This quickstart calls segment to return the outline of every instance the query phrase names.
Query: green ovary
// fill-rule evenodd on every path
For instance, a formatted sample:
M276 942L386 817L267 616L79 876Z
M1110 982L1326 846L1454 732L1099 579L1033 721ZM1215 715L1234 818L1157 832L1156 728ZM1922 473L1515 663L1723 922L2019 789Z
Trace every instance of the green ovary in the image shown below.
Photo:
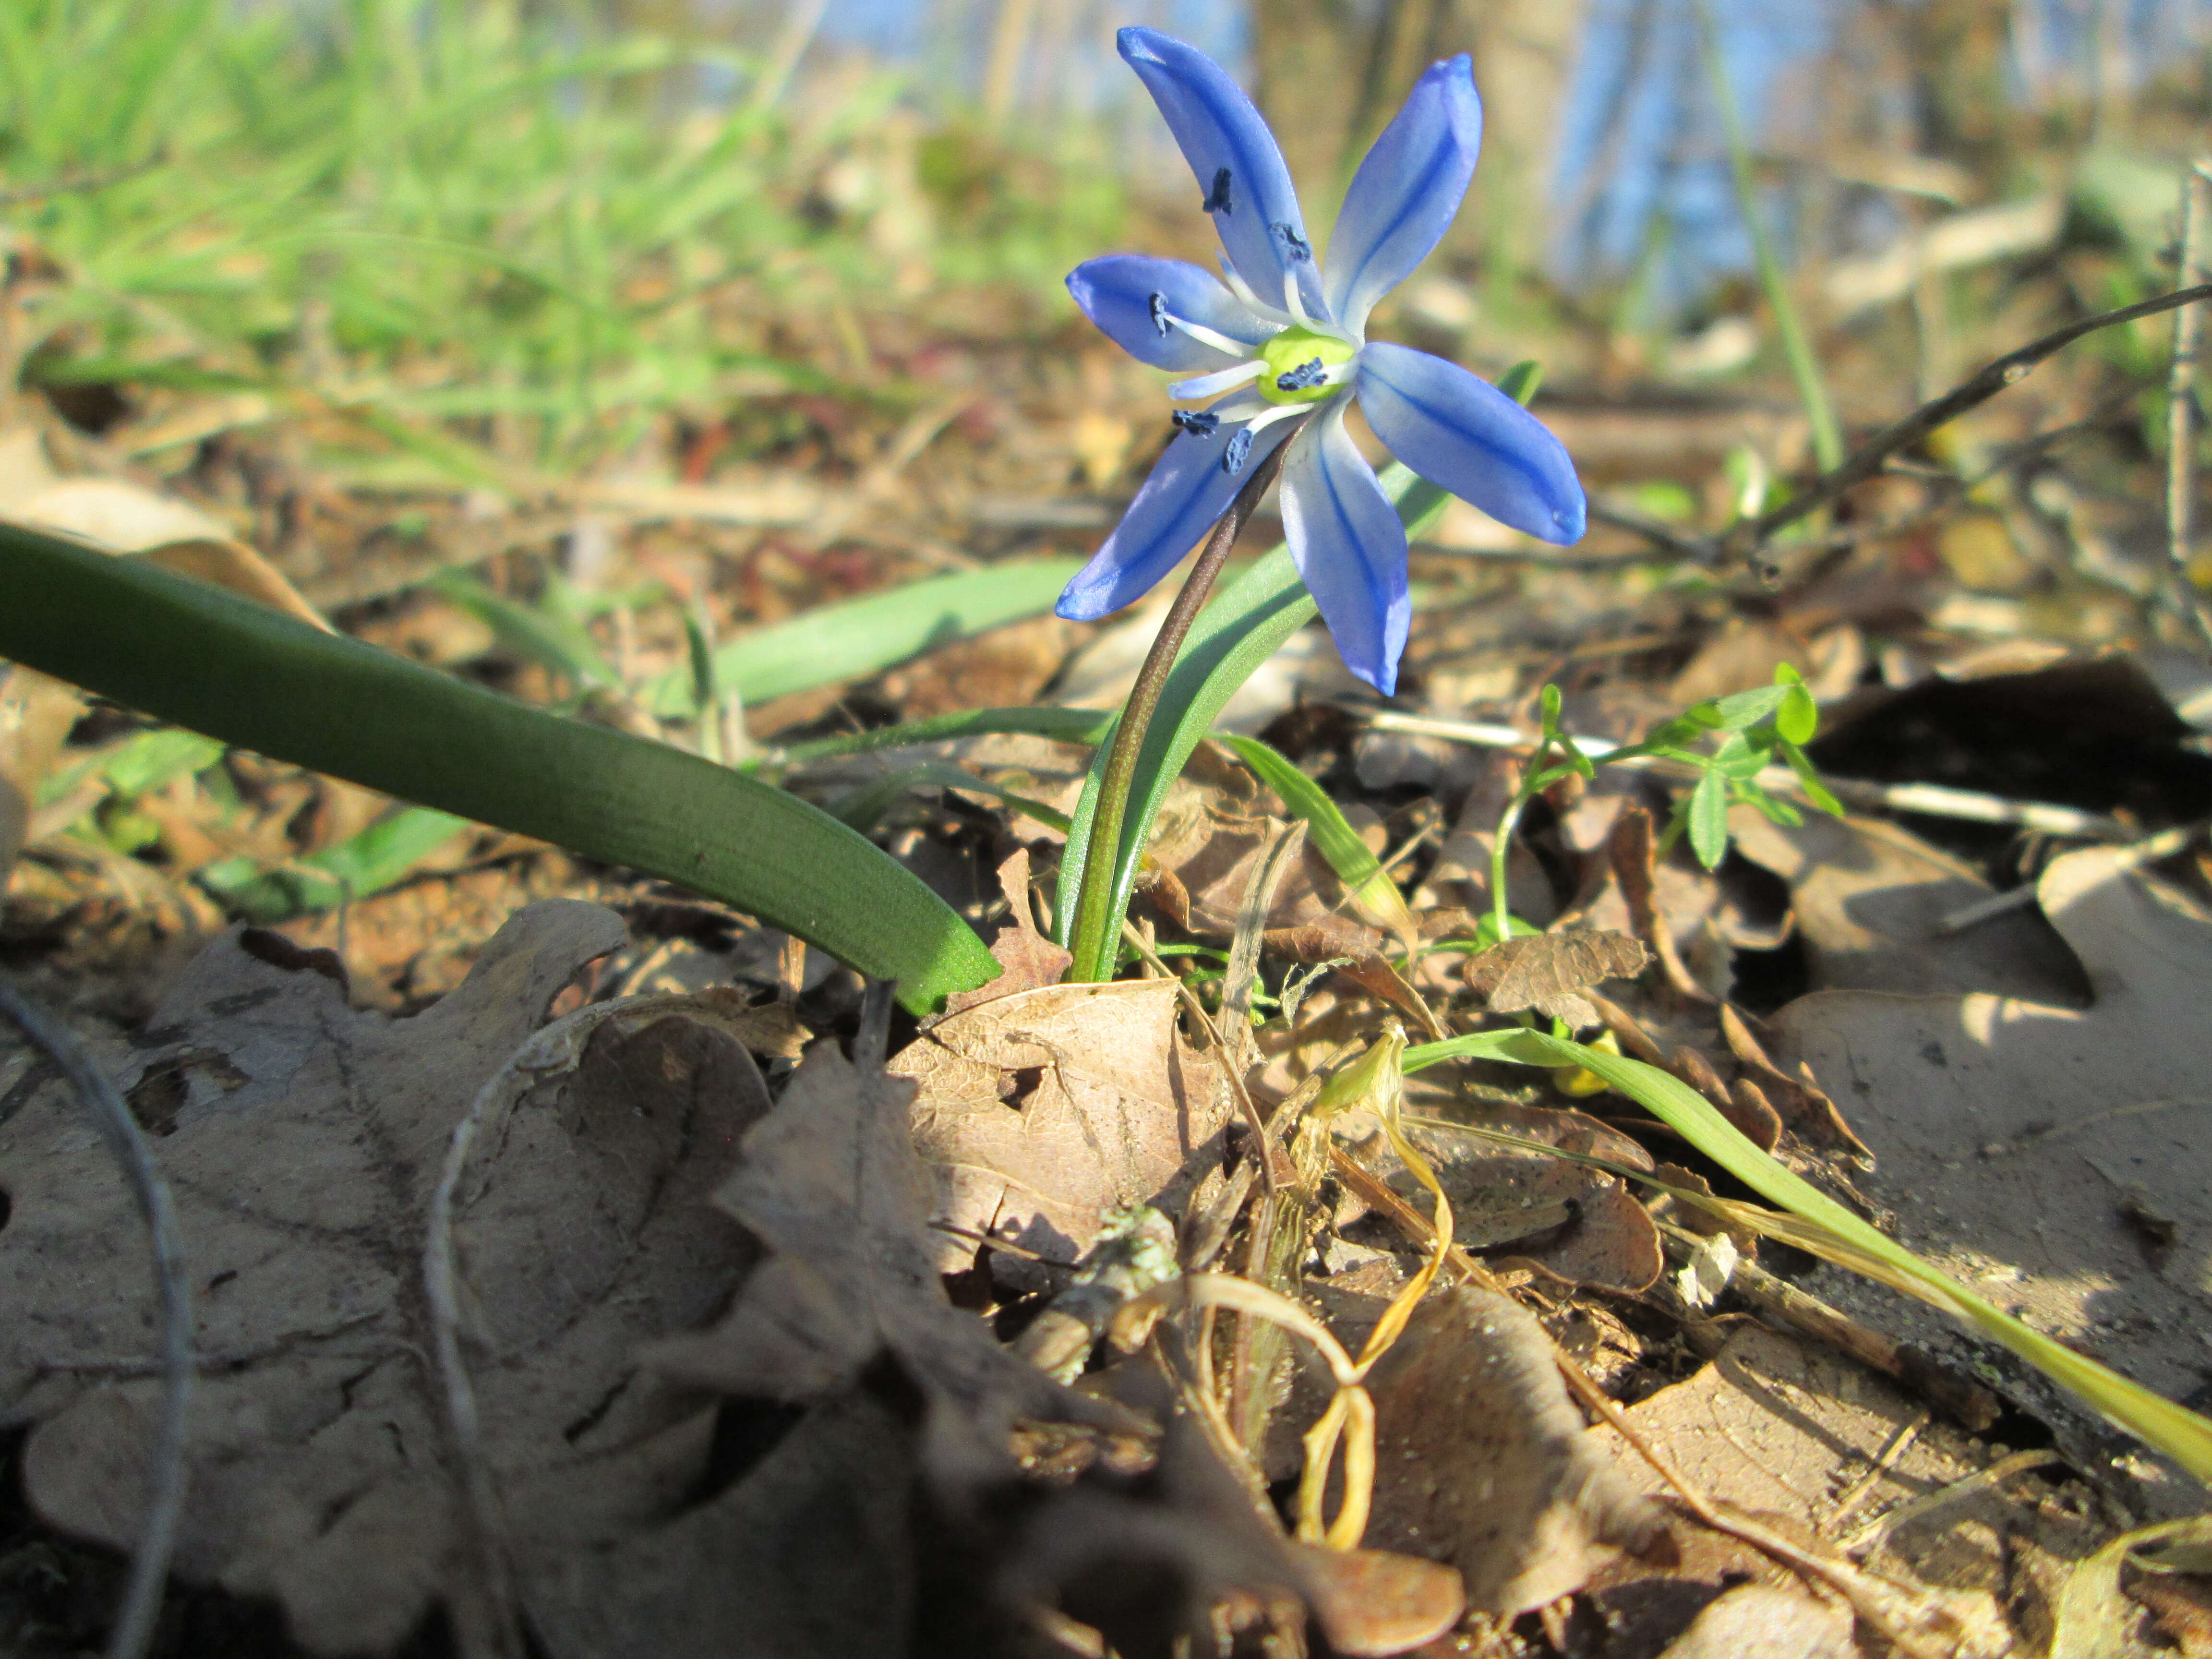
M1358 349L1349 341L1294 325L1271 337L1260 349L1259 356L1266 367L1258 381L1258 390L1266 400L1279 404L1316 404L1334 395L1339 387L1332 384L1300 385L1299 381L1311 377L1316 364L1322 372L1353 360ZM1287 388L1279 383L1287 376L1293 383Z

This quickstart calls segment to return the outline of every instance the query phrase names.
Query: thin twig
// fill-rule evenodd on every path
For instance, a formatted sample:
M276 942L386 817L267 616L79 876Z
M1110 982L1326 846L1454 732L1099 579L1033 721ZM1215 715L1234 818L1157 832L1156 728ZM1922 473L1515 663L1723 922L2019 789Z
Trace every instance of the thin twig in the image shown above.
M2194 386L2201 309L2191 303L2177 309L2167 394L2169 420L2167 497L2168 549L2172 602L2191 624L2208 649L2212 651L2212 618L2197 596L2191 574L2196 445ZM2185 289L2202 271L2205 185L2209 182L2204 163L2199 162L2184 173L2182 186L2182 222L2178 279Z
M1288 448L1287 437L1257 464L1214 528L1153 641L1116 725L1097 797L1070 938L1076 945L1075 976L1097 975L1097 964L1085 959L1085 951L1111 958L1111 908L1120 843L1130 793L1144 742L1169 677L1191 625L1211 592L1240 532L1279 471Z
M2212 295L2212 283L2187 288L2076 321L1996 359L1967 380L1891 426L1796 496L1758 518L1739 525L1722 538L1722 547L1729 556L1746 556L1765 544L1778 532L1832 503L1850 489L1881 473L1889 459L1917 445L1942 426L2016 384L2060 349L2092 332L2188 305Z
M146 1506L121 1607L106 1650L109 1659L140 1659L149 1644L161 1603L186 1486L184 1455L188 1411L195 1371L193 1319L185 1259L173 1202L139 1126L120 1094L66 1027L0 978L0 1009L71 1083L124 1171L153 1244L161 1310L163 1395Z

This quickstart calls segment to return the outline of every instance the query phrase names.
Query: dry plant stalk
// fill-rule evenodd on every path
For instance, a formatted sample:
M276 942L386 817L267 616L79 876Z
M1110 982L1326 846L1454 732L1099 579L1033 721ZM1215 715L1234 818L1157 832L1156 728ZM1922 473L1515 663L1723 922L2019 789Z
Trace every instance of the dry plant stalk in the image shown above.
M1420 1271L1394 1297L1364 1346L1356 1366L1360 1378L1389 1351L1437 1276L1451 1248L1453 1224L1449 1201L1429 1163L1402 1133L1404 1029L1395 1018L1386 1019L1382 1035L1362 1058L1325 1085L1308 1115L1316 1126L1358 1104L1374 1110L1393 1149L1435 1199L1434 1246ZM1340 1550L1358 1547L1373 1498L1372 1406L1364 1391L1340 1388L1325 1413L1304 1437L1306 1456L1298 1493L1298 1537ZM1346 1452L1343 1500L1334 1521L1324 1523L1323 1507L1328 1475L1338 1442L1349 1425L1354 1437Z

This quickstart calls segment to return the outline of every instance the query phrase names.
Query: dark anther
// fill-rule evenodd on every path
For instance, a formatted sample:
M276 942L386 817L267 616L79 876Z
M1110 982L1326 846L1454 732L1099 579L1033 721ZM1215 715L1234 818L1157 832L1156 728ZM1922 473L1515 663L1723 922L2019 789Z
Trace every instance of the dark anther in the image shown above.
M1253 444L1253 435L1249 427L1237 431L1230 440L1223 457L1222 466L1224 472L1233 476L1243 468Z
M1170 325L1166 311L1166 296L1164 292L1154 292L1149 297L1149 311L1151 320L1158 333L1164 337L1170 331Z
M1212 436L1218 428L1221 418L1218 414L1209 411L1175 410L1171 416L1174 425L1182 432L1201 438Z
M1210 213L1218 211L1225 215L1233 212L1231 195L1231 170L1225 166L1217 169L1209 191L1201 204L1202 210Z
M1323 385L1327 373L1321 360L1316 357L1278 376L1276 385L1282 391L1302 391Z
M1288 259L1293 264L1310 263L1312 258L1311 246L1287 222L1279 222L1271 226L1272 230L1283 246Z

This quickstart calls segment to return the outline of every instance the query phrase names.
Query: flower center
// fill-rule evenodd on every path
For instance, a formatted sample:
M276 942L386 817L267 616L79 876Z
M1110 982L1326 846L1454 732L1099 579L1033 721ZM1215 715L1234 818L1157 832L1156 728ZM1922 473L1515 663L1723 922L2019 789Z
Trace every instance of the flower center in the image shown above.
M1281 404L1318 403L1331 396L1346 376L1331 373L1352 362L1358 349L1347 340L1293 325L1270 337L1259 349L1259 356L1265 367L1257 384L1261 396L1270 402Z

